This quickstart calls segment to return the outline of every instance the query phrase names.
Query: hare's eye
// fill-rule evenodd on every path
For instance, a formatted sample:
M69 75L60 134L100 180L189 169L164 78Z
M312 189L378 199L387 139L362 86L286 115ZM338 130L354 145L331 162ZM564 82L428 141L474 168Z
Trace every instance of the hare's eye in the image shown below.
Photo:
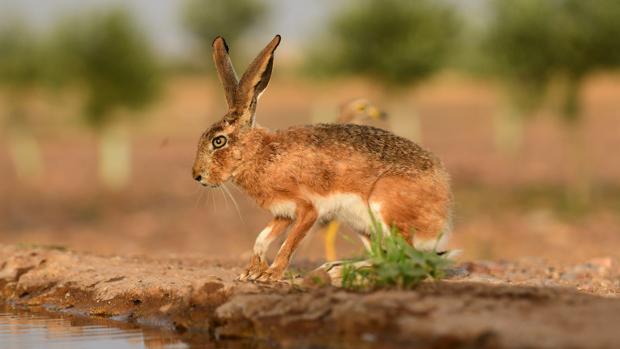
M227 142L227 140L225 136L220 135L220 136L215 137L212 141L213 146L215 149L223 147Z
M361 104L362 105L358 105L356 109L361 112L364 111L365 111L366 107L365 105Z

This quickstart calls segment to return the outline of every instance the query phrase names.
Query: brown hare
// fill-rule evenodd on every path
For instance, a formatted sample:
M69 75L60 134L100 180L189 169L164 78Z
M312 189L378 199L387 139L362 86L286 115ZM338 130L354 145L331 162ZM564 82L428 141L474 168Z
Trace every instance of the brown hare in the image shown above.
M323 124L295 127L284 130L270 131L255 124L255 113L258 100L270 80L274 58L274 52L281 41L278 34L257 56L239 81L228 56L228 48L223 38L217 37L213 43L213 56L220 80L224 88L229 110L221 119L204 132L200 138L193 170L193 178L205 186L217 186L229 179L255 199L260 206L271 211L274 217L257 237L249 265L239 279L266 281L281 279L294 251L306 234L317 222L336 219L352 227L367 242L372 222L371 213L384 227L395 226L402 235L418 248L432 249L440 236L443 241L450 229L451 192L448 177L439 160L430 153L411 141L381 129L353 124ZM266 262L266 252L271 242L287 230L288 234L271 265Z

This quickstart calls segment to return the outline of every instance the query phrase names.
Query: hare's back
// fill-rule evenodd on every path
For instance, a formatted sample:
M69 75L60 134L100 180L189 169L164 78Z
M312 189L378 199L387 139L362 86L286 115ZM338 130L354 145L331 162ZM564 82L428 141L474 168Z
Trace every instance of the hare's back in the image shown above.
M353 151L374 160L391 166L394 170L403 169L421 171L433 169L441 166L437 158L431 153L412 141L394 134L386 130L366 125L348 124L317 124L287 129L288 136L290 140L310 146L315 151L341 149L343 154Z

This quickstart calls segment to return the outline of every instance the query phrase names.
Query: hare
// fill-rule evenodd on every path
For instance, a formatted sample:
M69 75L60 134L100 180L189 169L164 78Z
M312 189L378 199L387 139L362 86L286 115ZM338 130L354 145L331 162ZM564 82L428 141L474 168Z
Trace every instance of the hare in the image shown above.
M255 114L258 100L269 82L273 66L274 52L281 40L278 34L254 59L239 81L229 58L227 44L221 36L213 41L213 57L226 97L229 112L204 132L200 138L193 168L193 178L205 186L216 187L229 179L275 216L257 237L249 265L239 280L275 281L281 279L295 250L308 231L318 222L336 219L352 227L367 244L372 222L371 214L385 227L395 226L404 237L418 248L432 249L440 236L444 241L450 228L451 194L448 175L437 158L413 142L384 130L368 126L349 124L320 124L273 131L255 125ZM271 242L287 230L288 234L271 265L267 264L266 253Z

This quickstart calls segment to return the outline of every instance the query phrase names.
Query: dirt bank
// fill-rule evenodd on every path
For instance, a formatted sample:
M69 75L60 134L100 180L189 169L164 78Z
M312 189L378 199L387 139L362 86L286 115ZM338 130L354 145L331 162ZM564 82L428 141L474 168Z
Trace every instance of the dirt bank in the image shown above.
M443 282L426 283L414 291L383 291L365 294L346 292L332 287L308 289L297 285L265 285L235 282L234 278L241 270L238 263L212 261L196 258L105 257L51 249L0 246L0 294L2 300L20 305L43 306L53 310L115 319L176 330L188 336L207 333L216 338L260 338L283 347L368 347L395 348L401 346L427 348L525 348L605 348L620 347L620 335L616 329L620 319L620 271L616 262L605 258L574 266L561 268L549 265L540 260L524 260L517 262L478 262L461 264L455 276Z

